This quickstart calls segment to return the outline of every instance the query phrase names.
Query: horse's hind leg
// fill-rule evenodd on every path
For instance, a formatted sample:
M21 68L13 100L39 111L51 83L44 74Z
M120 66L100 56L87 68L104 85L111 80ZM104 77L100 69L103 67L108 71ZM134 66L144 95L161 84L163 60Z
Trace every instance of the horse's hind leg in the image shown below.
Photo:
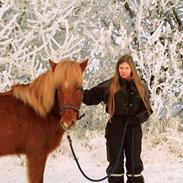
M29 183L43 183L44 171L47 158L47 154L42 152L43 153L37 153L35 152L32 154L27 155L28 167L28 173Z

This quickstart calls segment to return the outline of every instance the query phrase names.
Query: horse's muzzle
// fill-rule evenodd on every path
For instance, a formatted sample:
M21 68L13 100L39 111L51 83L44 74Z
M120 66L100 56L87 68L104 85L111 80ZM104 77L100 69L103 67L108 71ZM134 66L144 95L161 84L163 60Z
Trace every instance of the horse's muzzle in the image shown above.
M61 121L60 120L60 124L64 131L68 131L67 130L71 129L72 126L74 126L76 121L69 122L69 125L67 122Z

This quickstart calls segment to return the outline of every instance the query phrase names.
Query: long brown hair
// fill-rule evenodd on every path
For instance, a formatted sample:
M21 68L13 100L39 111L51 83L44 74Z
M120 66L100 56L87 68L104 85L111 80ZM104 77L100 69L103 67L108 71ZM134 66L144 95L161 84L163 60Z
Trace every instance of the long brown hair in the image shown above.
M125 55L120 57L115 67L115 73L112 79L109 91L109 95L107 104L108 108L108 113L109 111L110 119L113 115L115 110L115 102L114 97L115 93L119 90L120 87L119 82L120 73L119 75L119 65L121 65L123 63L127 63L130 67L132 72L131 73L131 79L133 79L138 91L141 98L149 113L150 113L151 109L150 106L149 95L149 91L146 89L145 89L144 85L143 85L141 80L138 75L136 69L132 56L128 55Z

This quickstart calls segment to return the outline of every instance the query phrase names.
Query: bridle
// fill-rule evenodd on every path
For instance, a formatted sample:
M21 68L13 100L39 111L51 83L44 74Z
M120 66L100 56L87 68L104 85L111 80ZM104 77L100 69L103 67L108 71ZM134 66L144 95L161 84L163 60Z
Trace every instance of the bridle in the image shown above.
M69 104L65 104L61 107L59 107L60 114L61 113L66 109L70 109L76 112L77 114L77 120L80 119L81 119L81 117L79 117L79 108L73 105ZM62 121L61 120L60 123L60 124L64 131L67 131L69 129L67 128L63 125ZM81 116L83 117L85 115Z
M76 112L77 114L77 120L79 120L86 114L79 115L79 109L81 109L73 105L69 104L64 104L60 109L60 113L64 111L66 109L70 109Z
M59 112L60 114L66 109L70 109L76 112L77 114L77 119L75 120L80 120L81 118L85 116L85 114L79 115L79 111L80 107L75 106L71 104L67 104L61 105L59 101L60 96L60 92L57 88L57 95L59 108ZM61 121L60 123L62 128L66 131L68 130L62 123ZM81 93L81 98L83 95L83 91L82 87L78 89L79 88L77 88Z
M59 107L59 111L60 113L64 111L66 109L71 109L78 113L79 113L79 108L73 105L69 104L65 104L61 107Z

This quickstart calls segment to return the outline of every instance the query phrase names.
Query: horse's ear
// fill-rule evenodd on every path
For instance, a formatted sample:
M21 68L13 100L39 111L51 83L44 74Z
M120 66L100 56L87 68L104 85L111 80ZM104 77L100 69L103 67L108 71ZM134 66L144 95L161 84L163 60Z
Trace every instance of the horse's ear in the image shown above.
M49 59L49 63L52 70L54 72L55 69L57 64L53 62L53 61Z
M84 60L81 64L80 62L80 66L82 70L82 72L85 70L88 63L88 59Z

